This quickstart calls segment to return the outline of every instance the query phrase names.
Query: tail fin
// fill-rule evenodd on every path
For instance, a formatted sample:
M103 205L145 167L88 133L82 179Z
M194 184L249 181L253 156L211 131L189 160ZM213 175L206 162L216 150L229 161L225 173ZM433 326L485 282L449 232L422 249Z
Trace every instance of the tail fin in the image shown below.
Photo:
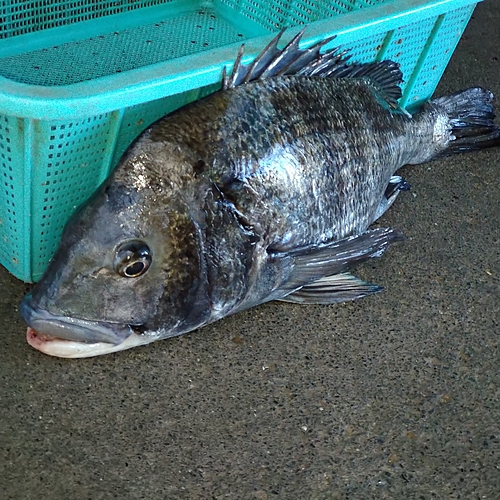
M431 103L446 111L449 117L453 135L455 139L451 141L447 149L439 155L444 156L456 153L479 150L486 148L500 146L500 127L496 126L494 122L495 115L492 103L493 95L490 91L482 88L476 87L444 97L433 99Z

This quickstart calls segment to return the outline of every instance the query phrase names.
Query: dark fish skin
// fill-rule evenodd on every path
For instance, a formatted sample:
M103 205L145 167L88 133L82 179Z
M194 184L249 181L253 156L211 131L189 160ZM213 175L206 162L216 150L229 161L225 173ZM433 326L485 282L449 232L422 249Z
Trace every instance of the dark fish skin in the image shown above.
M45 275L21 305L21 313L32 329L77 343L75 351L60 350L54 342L34 346L49 354L79 357L110 352L184 333L239 311L270 300L282 299L304 285L304 297L310 284L320 279L314 293L318 296L333 285L322 277L345 272L345 264L380 254L388 244L401 238L400 233L367 233L368 226L384 211L385 193L394 173L403 165L422 163L444 152L454 138L446 106L430 103L414 116L389 108L382 89L369 78L321 78L312 76L294 75L259 80L218 92L160 120L138 138L108 180L67 225L60 246ZM115 265L121 243L136 240L145 244L153 257L149 270L135 279L118 275ZM382 242L358 252L355 236L366 245L380 236ZM334 291L330 302L348 300Z
M56 316L139 325L146 331L163 330L174 336L258 303L280 297L279 288L287 280L289 272L281 261L269 262L268 255L273 252L285 254L292 250L363 233L373 221L391 176L403 164L424 161L433 155L437 146L431 140L435 123L428 114L414 120L386 110L371 86L363 81L287 77L265 80L217 93L161 120L140 137L103 188L73 220L63 238L59 252L32 295L33 305ZM154 266L142 279L132 280L119 277L112 269L110 251L121 241L135 238L147 241L155 257Z

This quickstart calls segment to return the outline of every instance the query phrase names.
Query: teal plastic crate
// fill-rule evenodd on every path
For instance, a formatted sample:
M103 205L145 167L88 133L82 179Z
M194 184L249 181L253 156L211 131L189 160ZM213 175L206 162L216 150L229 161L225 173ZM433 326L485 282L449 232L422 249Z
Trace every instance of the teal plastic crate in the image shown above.
M65 223L73 212L102 182L135 137L156 119L218 88L224 65L230 70L240 44L246 42L245 61L251 61L281 28L308 24L302 46L308 46L334 34L338 37L331 45L344 45L358 62L391 59L400 63L404 76L402 105L409 108L430 98L459 40L477 2L469 0L160 0L73 1L53 0L29 1L5 0L0 7L0 263L16 276L27 282L38 280L55 250ZM285 34L285 41L298 31L296 27Z

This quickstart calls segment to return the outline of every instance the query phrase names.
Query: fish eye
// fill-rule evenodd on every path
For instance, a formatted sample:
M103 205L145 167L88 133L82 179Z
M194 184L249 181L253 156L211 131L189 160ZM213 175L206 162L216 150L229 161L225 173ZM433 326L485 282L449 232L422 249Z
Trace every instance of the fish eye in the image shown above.
M150 248L143 242L139 240L132 240L121 244L116 250L114 262L114 270L123 277L132 278L138 277L146 273L150 266L152 261L152 254Z

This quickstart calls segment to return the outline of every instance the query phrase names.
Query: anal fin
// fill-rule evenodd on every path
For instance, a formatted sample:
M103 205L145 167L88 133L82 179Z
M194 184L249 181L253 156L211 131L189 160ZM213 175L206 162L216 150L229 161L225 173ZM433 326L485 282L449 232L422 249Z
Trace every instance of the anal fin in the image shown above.
M306 304L330 304L351 301L382 291L383 287L365 282L349 273L343 273L322 278L310 284L304 286L279 300L287 302Z

